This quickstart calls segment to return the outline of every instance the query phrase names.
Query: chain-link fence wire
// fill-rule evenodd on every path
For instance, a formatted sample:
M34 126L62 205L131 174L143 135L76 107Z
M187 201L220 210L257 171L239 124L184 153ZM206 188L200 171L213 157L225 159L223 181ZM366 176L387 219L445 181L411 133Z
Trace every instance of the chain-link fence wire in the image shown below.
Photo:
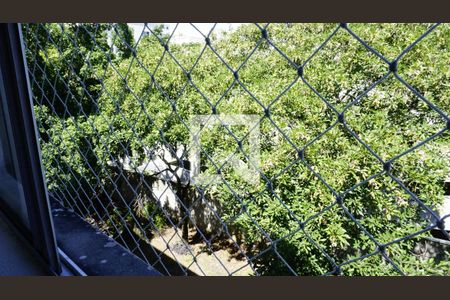
M450 37L448 24L392 24L388 25L340 24L265 24L243 25L228 33L211 28L206 31L196 24L177 24L169 29L147 22L134 34L126 24L26 24L22 26L48 185L53 197L105 232L147 263L168 275L224 275L263 274L289 275L448 274L448 252L439 258L423 259L415 251L424 236L434 232L448 239L444 216L437 211L444 198L444 179L448 171L446 155L450 125L448 106L448 48ZM218 178L197 184L193 181L192 136L199 138L198 148L202 171ZM243 180L234 163L240 159L260 182L253 185ZM224 115L245 115L256 117L256 123L231 126ZM186 42L176 41L182 26L198 39ZM260 144L250 145L250 135L261 128ZM201 115L204 123L193 126L190 116ZM400 74L406 74L422 85L418 89ZM255 160L251 147L261 150L260 161ZM427 78L431 83L422 84L413 78ZM333 67L343 61L347 63L340 69ZM206 126L209 120L222 126ZM432 61L428 69L421 66Z

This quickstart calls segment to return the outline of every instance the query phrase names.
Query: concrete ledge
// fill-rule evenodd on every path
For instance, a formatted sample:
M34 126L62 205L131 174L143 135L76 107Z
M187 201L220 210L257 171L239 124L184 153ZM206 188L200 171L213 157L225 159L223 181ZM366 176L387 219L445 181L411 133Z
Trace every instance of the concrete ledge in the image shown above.
M161 274L155 269L138 258L108 236L97 230L74 213L61 206L56 200L50 199L53 218L57 241L58 245L76 265L88 275L105 276L160 276Z

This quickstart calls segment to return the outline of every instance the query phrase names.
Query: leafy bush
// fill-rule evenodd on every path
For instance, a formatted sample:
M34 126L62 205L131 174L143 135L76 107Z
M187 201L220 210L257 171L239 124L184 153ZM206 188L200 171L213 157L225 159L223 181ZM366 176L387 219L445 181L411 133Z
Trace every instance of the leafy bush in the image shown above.
M219 199L221 206L221 218L227 225L225 232L236 235L260 274L290 274L314 275L331 272L338 264L345 275L397 275L395 268L380 254L374 240L382 244L398 241L386 247L385 252L395 265L408 274L449 274L449 261L422 261L411 254L414 244L422 235L414 235L431 224L421 208L393 178L397 179L429 207L436 209L443 199L443 181L449 170L441 149L449 143L449 130L411 152L405 152L447 126L446 121L391 74L364 96L363 92L389 73L389 65L370 52L348 32L334 24L273 24L268 27L268 37L279 51L263 38L257 26L245 25L220 37L211 35L212 49L202 44L169 44L170 54L162 47L168 36L146 36L141 39L134 55L130 55L131 40L117 47L122 55L111 53L106 39L108 27L96 27L98 44L93 45L89 37L73 46L53 24L44 26L62 41L60 53L40 30L28 38L29 64L37 63L45 72L37 72L34 89L37 117L40 124L44 162L50 189L69 198L78 192L70 186L96 190L102 185L112 184L107 162L128 155L133 157L136 166L142 162L145 149L164 144L174 148L180 145L188 146L190 137L189 120L193 114L250 114L260 116L261 149L260 182L257 186L248 184L228 163L221 169L222 183L204 187L190 187L195 191L204 191L210 199ZM438 27L403 56L398 63L398 74L444 113L449 116L449 58L450 26L445 24ZM429 28L430 24L350 24L349 28L386 58L392 60ZM206 156L223 159L232 153L247 162L249 128L231 125L232 136L221 126L201 130L203 172L217 175L217 168ZM44 51L36 48L32 36L45 40ZM393 161L388 173L379 159ZM70 84L56 87L50 82L61 82L58 74ZM333 33L332 38L313 56L314 51ZM338 114L345 110L345 123L338 122ZM306 63L300 78L297 66ZM52 102L56 95L64 100L59 104ZM379 158L373 155L355 136L365 143ZM69 62L76 67L76 71L67 70ZM80 82L89 82L85 90ZM232 73L237 69L238 79Z

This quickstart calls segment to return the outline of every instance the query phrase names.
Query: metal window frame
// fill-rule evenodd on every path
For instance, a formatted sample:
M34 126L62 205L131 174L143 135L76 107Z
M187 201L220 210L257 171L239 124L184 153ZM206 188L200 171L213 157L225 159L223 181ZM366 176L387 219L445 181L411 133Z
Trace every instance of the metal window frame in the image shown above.
M9 221L14 224L23 237L27 240L46 264L51 272L59 275L62 271L50 208L47 189L41 164L41 157L31 95L31 92L25 59L21 28L18 23L0 24L0 78L7 108L11 131L11 140L15 146L13 150L16 156L19 168L19 175L23 189L24 197L26 204L30 226L29 232L3 208L6 216L10 216Z

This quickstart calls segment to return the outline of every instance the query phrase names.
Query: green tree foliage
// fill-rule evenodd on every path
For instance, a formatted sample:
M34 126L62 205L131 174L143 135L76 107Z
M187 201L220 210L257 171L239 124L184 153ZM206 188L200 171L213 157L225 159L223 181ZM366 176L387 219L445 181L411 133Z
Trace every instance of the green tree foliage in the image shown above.
M129 155L136 166L142 162L145 149L163 144L169 147L188 146L191 134L189 124L192 114L251 114L260 116L261 145L260 184L252 185L242 179L225 159L231 154L247 162L249 127L231 126L234 137L222 126L201 130L203 172L217 175L217 167L207 157L224 164L221 170L222 183L204 187L190 187L195 192L202 188L208 197L220 201L222 219L250 256L257 256L253 262L258 271L264 274L320 274L332 271L333 267L363 256L367 258L341 266L345 275L389 275L397 273L380 253L373 239L384 244L400 239L385 248L386 256L407 274L434 274L449 275L449 261L421 260L411 253L421 234L406 240L401 239L431 225L421 207L383 168L383 164L350 133L349 129L384 161L394 158L389 172L424 203L434 209L443 201L443 181L449 170L441 149L450 144L448 131L404 156L405 151L446 127L446 121L391 74L364 96L364 91L389 73L389 65L370 52L345 30L334 24L273 24L268 27L268 39L293 62L291 63L266 40L261 38L261 31L253 25L243 25L233 32L210 37L213 49L201 43L168 44L169 54L165 48L168 38L159 27L157 36L143 36L134 51L131 31L124 23L111 29L106 25L66 25L62 28L52 24L43 27L29 26L31 35L27 35L29 61L41 67L34 80L42 83L34 89L37 115L41 128L44 159L51 188L61 191L68 180L84 181L95 190L111 183L106 165L108 161ZM398 74L448 116L450 112L449 69L450 26L444 23L402 56L398 63ZM350 29L390 61L394 59L429 28L430 24L349 24ZM110 53L107 39L108 31L118 38L117 53ZM305 66L301 78L292 63ZM100 178L95 177L84 159L85 155ZM332 38L310 59L311 55L332 34ZM345 123L338 122L337 114L345 112ZM314 88L323 98L319 97L308 85ZM54 98L63 97L62 104Z

